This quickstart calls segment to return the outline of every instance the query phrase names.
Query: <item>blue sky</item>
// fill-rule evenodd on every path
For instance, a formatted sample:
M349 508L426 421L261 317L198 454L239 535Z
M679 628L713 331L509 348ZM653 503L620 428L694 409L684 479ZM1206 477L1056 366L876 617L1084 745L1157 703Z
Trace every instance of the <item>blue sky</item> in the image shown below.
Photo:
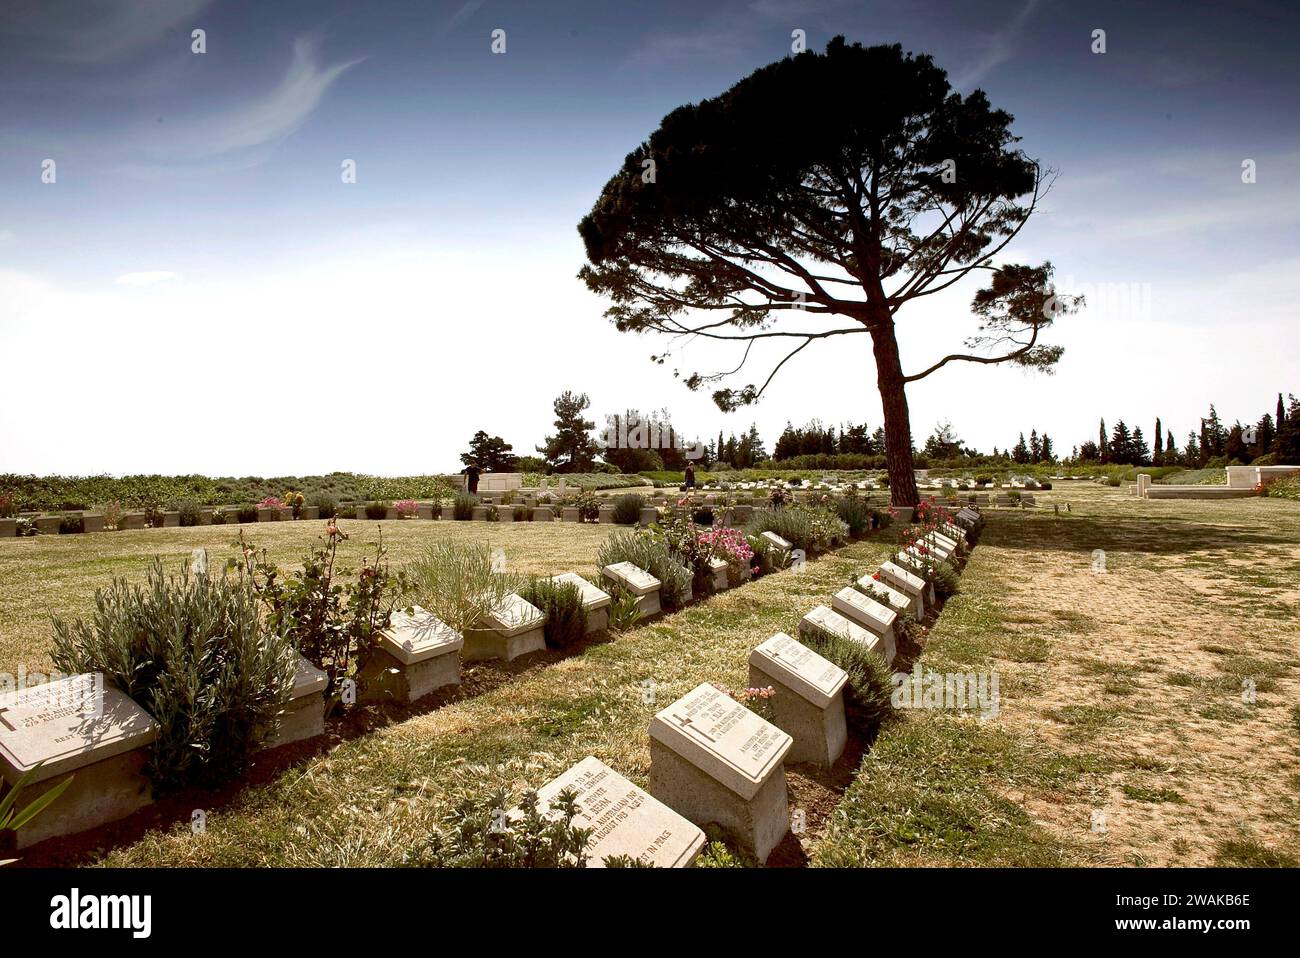
M551 399L566 387L591 394L594 418L627 407L672 409L678 424L707 437L757 422L770 443L786 420L881 421L869 348L808 350L755 409L726 417L646 358L662 344L616 333L575 275L584 258L575 227L623 157L676 105L717 94L758 66L788 54L794 28L818 49L834 34L931 53L963 92L979 85L1013 115L1025 149L1061 173L1045 205L1008 254L1020 261L1052 260L1063 286L1088 293L1094 305L1059 329L1067 354L1052 378L1003 369L946 369L909 391L917 442L945 418L969 444L1009 446L1021 429L1047 430L1062 450L1095 434L1098 415L1149 427L1158 414L1182 437L1212 401L1226 417L1255 418L1298 383L1300 132L1297 117L1299 14L1291 4L988 2L459 3L39 2L9 0L0 12L0 351L9 358L0 381L0 470L25 472L174 471L272 474L344 469L394 473L453 469L469 435L483 427L529 452L549 424ZM926 366L969 333L969 287L899 313L904 368ZM206 30L207 53L191 53L192 29ZM1106 53L1090 52L1092 30L1106 30ZM491 53L491 31L505 29L506 53ZM1241 183L1242 160L1256 161L1257 182ZM774 117L776 126L798 136L799 117ZM57 182L41 182L43 160L56 161ZM341 182L343 161L356 161L357 182Z

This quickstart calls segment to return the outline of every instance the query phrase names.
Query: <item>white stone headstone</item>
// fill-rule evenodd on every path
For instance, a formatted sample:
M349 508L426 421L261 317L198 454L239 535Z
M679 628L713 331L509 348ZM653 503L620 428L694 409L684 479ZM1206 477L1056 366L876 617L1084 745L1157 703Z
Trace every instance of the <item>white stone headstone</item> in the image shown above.
M42 762L34 781L43 781L149 744L157 737L158 725L152 717L120 690L102 685L102 675L77 675L0 696L0 772L10 784Z
M464 644L463 636L458 632L424 609L415 606L410 614L400 609L392 614L390 627L379 634L379 645L395 659L404 664L414 664L436 656L460 651Z
M688 867L706 843L703 831L593 756L589 756L538 790L539 805L545 810L566 789L574 792L578 811L574 825L592 831L586 850L588 867L603 867L606 857L625 855L656 867Z
M552 577L552 581L561 584L569 583L575 585L581 593L584 607L589 611L606 607L611 603L611 596L599 588L584 577L573 571Z
M542 627L545 620L545 614L517 593L511 593L488 614L489 623L494 630L508 637Z
M650 727L650 736L673 751L734 793L745 799L752 798L774 770L779 767L791 744L791 737L714 686L705 682L655 715Z
M643 595L659 589L661 585L660 580L630 562L625 561L605 567L604 572L636 595Z
M794 545L773 531L765 531L761 536L778 549L787 552L791 552Z
M760 664L762 670L796 691L805 699L821 708L826 708L847 682L847 673L819 654L785 633L777 633L754 649L750 657L750 664Z

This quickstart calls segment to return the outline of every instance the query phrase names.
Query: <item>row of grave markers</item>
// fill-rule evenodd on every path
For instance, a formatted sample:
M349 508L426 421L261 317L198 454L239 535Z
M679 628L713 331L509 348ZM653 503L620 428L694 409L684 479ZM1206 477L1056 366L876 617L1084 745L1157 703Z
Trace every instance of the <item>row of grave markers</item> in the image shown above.
M750 686L774 688L770 722L713 685L704 682L656 714L650 722L650 787L648 793L591 755L538 790L543 806L566 788L575 794L578 811L574 824L594 831L588 848L589 866L601 867L605 858L626 855L657 867L689 867L706 844L702 825L716 824L763 863L791 828L784 764L807 763L830 767L840 758L848 741L843 694L847 673L791 636L779 632L752 650L748 661ZM935 600L932 586L915 573L920 555L905 550L881 566L881 579L864 575L857 586L837 593L830 608L822 605L805 616L799 628L831 632L867 646L891 665L896 653L893 628L900 612L911 611L919 618ZM951 523L926 538L939 560L955 563L957 545L982 518L974 509L962 509ZM879 595L883 578L889 606L877 602L860 589Z
M18 833L17 848L24 849L48 838L75 833L124 818L152 802L152 790L144 771L148 750L158 736L158 722L126 694L104 683L100 675L77 675L0 696L0 796L31 772L20 799L23 806L59 785L72 773L72 783L61 797ZM460 684L461 661L516 658L545 648L545 613L514 592L488 614L481 626L462 634L421 608L395 613L389 628L381 634L374 654L358 678L361 701L414 702L442 688ZM265 747L276 747L324 735L326 674L299 654L290 699ZM603 578L635 595L642 620L659 615L661 581L628 561L603 568ZM611 595L574 571L552 577L554 582L574 584L582 594L588 634L607 629ZM731 588L726 561L712 562L715 590ZM772 544L792 554L791 544L769 532Z

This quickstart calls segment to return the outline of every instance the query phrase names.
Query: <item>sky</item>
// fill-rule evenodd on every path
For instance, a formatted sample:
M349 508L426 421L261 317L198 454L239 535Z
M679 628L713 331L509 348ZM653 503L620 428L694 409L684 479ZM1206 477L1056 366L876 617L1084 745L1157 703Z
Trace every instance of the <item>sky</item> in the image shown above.
M1059 174L1042 207L1006 253L1011 262L1053 262L1061 290L1084 293L1090 305L1052 329L1065 352L1055 375L957 363L908 388L917 445L942 420L976 448L1010 447L1020 431L1048 432L1060 453L1096 435L1098 416L1150 429L1159 415L1181 442L1213 402L1224 419L1252 421L1273 408L1278 392L1300 392L1300 57L1300 7L1288 2L1201 3L762 0L663 3L170 0L5 0L0 26L0 473L302 475L339 470L389 474L455 472L470 435L482 428L529 454L551 426L553 399L566 388L589 394L593 420L627 408L669 409L679 430L707 437L758 427L770 447L786 422L882 422L869 341L856 337L813 345L782 371L759 405L727 415L650 360L664 342L616 332L576 274L585 259L576 226L622 161L675 106L717 95L756 68L790 54L794 29L818 50L835 35L932 54L960 93L979 87L1014 117L1022 148ZM907 305L896 317L905 372L925 368L974 332L968 286ZM682 359L692 367L726 366L726 358L692 345ZM504 30L505 52L492 52L494 30ZM1105 53L1093 52L1095 30L1105 30ZM798 116L774 123L798 136Z

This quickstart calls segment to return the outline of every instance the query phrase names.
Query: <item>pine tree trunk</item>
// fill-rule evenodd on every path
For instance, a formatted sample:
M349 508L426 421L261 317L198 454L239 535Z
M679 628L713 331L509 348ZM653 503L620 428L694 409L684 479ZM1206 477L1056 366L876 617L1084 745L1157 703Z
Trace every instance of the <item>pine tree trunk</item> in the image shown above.
M872 333L873 349L884 416L885 452L892 505L915 507L920 500L916 484L912 451L909 414L901 365L892 321Z

